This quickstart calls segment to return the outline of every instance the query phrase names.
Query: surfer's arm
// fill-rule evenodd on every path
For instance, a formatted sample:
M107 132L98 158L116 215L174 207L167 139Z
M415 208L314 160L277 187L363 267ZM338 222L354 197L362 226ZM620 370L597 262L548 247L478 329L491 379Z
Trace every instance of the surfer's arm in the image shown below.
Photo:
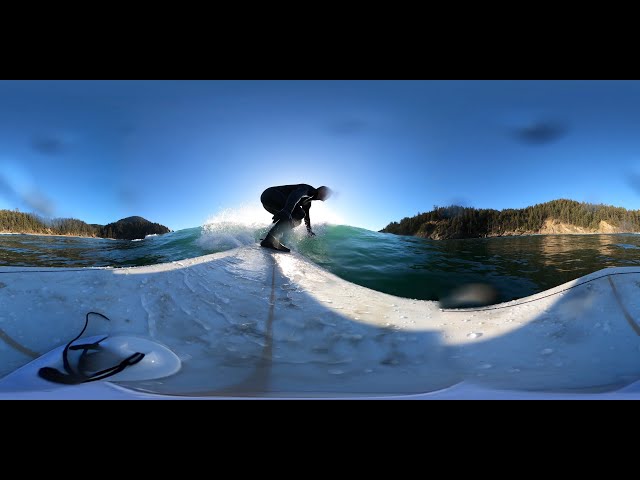
M310 213L310 203L308 203L302 206L305 214L304 219L307 231L310 236L315 236L315 234L312 230L311 227L309 211Z

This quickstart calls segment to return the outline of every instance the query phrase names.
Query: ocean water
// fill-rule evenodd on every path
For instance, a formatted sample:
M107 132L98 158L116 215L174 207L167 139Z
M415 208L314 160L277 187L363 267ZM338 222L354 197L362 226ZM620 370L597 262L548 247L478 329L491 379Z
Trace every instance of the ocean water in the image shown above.
M572 235L543 235L438 241L380 233L346 225L321 224L314 227L316 237L307 237L301 225L282 241L295 251L345 280L379 291L403 297L425 300L440 300L461 286L480 283L491 286L497 293L497 302L520 298L545 290L606 267L640 265L640 234ZM139 266L175 261L223 251L259 242L269 227L222 221L131 242L105 239L26 235L0 235L0 266L56 267Z

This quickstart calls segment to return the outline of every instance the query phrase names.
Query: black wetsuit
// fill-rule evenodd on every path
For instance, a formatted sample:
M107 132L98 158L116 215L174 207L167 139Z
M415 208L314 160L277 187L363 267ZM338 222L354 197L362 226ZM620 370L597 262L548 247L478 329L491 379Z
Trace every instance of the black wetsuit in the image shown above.
M295 185L286 185L267 188L261 195L261 201L265 209L274 215L273 220L277 222L267 235L262 245L278 249L285 248L279 242L282 234L289 230L298 226L304 220L308 232L312 235L309 212L311 201L315 199L318 191L312 186L305 184L299 184ZM291 221L286 217L291 216Z

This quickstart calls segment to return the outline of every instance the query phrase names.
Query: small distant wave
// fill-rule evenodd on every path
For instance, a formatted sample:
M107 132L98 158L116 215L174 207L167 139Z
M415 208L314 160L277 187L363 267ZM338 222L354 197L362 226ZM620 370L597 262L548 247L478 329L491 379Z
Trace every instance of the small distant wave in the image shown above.
M144 237L145 238L139 239L133 239L130 241L134 242L137 242L145 240L152 237L158 237L158 234L149 234Z
M625 249L640 249L640 247L635 245L627 244L614 244L614 246L619 247Z

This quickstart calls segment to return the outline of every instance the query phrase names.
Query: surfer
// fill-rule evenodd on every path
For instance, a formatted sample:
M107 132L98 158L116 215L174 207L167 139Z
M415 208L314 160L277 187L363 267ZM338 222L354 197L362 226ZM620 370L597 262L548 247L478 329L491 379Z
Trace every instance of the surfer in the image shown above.
M331 190L325 186L315 188L306 184L292 185L275 186L266 189L261 196L261 201L265 209L273 215L272 219L275 224L261 243L262 247L288 252L291 250L279 242L283 234L288 231L300 225L303 219L309 236L316 236L311 228L309 212L312 200L318 200L325 201L331 194Z

